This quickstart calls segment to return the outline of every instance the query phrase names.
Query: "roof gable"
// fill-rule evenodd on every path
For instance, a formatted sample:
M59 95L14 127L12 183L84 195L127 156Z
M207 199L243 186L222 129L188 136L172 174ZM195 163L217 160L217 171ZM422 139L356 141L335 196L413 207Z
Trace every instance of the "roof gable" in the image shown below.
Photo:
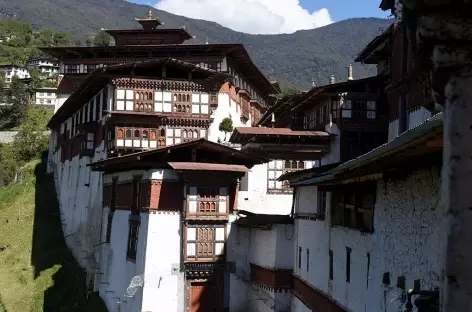
M227 167L228 171L241 170L241 165L250 168L257 164L262 164L268 162L269 160L251 155L226 146L203 139L188 142L151 150L108 159L103 161L95 162L90 165L94 171L114 172L125 171L136 169L145 169L172 168L186 170L211 170L212 164L239 165L238 167ZM195 165L195 163L202 163L206 164L205 168L199 165ZM226 171L219 166L217 171ZM189 163L187 166L181 163Z

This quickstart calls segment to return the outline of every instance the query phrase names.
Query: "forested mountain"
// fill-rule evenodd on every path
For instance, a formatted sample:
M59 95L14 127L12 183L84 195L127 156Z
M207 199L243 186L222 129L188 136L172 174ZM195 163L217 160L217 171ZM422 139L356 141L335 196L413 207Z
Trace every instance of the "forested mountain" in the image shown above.
M355 58L358 52L372 39L391 23L390 20L371 18L348 19L319 29L299 31L293 34L273 35L253 35L237 32L213 22L188 18L168 13L164 11L154 10L153 14L165 22L165 27L184 27L197 38L191 41L204 42L207 38L210 43L241 43L245 44L252 58L265 74L288 81L303 89L309 88L313 77L319 86L328 82L330 76L334 75L338 81L345 80L347 76L347 67ZM70 33L73 39L80 39L83 43L89 37L99 32L101 28L135 28L139 26L133 19L137 17L144 17L147 13L148 7L118 0L0 0L0 19L19 19L32 24L35 30L50 28L57 31ZM375 68L354 64L354 76L359 78L374 74Z

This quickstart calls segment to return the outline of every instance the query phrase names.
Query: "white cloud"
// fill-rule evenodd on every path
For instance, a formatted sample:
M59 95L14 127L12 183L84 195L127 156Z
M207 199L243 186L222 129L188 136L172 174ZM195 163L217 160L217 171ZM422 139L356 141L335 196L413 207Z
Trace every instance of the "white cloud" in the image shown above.
M213 21L237 31L254 34L269 34L292 33L298 30L315 28L327 25L333 22L327 9L324 8L310 13L310 12L300 6L299 0L158 0L156 8L162 10L178 15L204 20Z

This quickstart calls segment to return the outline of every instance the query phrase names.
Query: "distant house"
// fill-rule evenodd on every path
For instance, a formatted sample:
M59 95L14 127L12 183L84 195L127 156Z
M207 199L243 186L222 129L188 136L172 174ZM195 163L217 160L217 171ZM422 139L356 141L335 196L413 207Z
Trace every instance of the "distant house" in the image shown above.
M50 61L50 60L45 59L41 59L37 58L39 59L31 59L28 63L28 65L27 65L29 69L35 68L36 69L40 72L49 76L60 73L59 72L59 63Z
M20 79L25 79L30 78L30 75L28 69L20 66L12 65L4 64L6 65L0 65L0 71L4 71L5 73L4 81L8 84L11 83L13 77L15 76L19 78Z
M34 103L37 105L48 105L55 106L57 101L57 89L55 88L39 88L35 90L34 95Z

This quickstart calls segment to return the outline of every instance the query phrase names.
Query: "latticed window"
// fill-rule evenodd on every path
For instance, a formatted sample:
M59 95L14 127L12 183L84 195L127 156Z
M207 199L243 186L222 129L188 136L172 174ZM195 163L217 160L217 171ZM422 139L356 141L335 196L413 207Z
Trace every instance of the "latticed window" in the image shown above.
M225 228L222 226L189 226L187 229L187 234L186 241L187 239L186 257L189 258L204 259L215 258L224 255L225 233Z

